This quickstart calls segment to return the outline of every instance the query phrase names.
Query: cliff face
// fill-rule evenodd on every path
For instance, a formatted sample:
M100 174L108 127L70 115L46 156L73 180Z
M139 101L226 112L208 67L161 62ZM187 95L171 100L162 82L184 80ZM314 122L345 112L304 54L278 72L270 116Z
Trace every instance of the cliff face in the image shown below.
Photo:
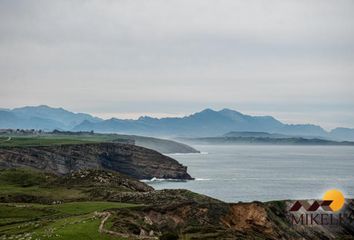
M187 168L171 158L163 155L155 151L141 147L131 145L115 143L95 143L93 144L80 144L66 145L46 146L22 147L0 148L0 168L29 167L59 174L63 174L82 169L104 169L119 172L138 179L150 179L154 177L159 178L188 179L193 179L187 172Z
M199 153L199 151L190 146L187 145L182 143L170 140L147 137L135 136L131 136L134 140L136 145L155 150L161 153L167 154L180 153Z
M313 240L332 239L353 239L354 233L354 219L347 220L338 225L293 225L288 218L289 201L282 201L263 203L259 202L245 203L236 203L232 204L219 201L183 190L164 190L162 191L154 191L135 194L130 194L130 198L126 196L122 198L123 201L144 203L144 207L127 210L123 209L112 211L112 225L111 229L115 232L127 234L133 237L143 233L148 233L152 232L155 236L171 236L175 237L165 239L198 239L202 240L209 239L245 239L300 240L309 239ZM342 214L353 216L354 212L354 203L348 200L345 209ZM134 229L139 229L135 233Z

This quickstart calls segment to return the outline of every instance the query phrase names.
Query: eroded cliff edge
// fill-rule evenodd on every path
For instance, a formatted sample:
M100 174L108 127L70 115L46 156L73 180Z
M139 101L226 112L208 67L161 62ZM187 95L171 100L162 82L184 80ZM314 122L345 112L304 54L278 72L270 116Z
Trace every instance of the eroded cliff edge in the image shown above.
M4 147L0 148L0 168L5 168L28 167L62 175L74 171L82 169L102 169L114 171L139 179L163 178L182 179L193 179L187 172L187 168L168 156L163 155L153 150L133 145L116 143L90 143L88 144L75 144L44 146L22 147Z

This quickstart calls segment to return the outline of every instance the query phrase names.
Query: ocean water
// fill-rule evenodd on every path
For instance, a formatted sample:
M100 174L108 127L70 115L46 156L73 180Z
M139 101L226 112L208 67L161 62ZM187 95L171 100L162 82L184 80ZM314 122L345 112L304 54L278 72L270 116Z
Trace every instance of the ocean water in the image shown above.
M183 188L229 202L248 201L263 201L289 199L321 199L325 191L333 188L340 189L344 194L346 198L354 198L354 147L346 146L272 146L250 145L217 145L195 145L194 147L202 152L202 154L174 154L168 155L188 167L188 173L197 180L181 182L155 180L147 183L156 189L174 189Z

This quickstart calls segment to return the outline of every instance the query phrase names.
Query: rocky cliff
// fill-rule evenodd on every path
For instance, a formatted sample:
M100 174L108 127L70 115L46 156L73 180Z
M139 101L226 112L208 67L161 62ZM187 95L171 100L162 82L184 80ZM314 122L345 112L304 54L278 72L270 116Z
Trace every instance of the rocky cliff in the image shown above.
M232 239L251 239L294 240L353 239L354 233L354 203L347 199L347 203L342 212L343 216L350 216L337 225L328 224L318 225L309 225L293 224L289 218L289 206L294 202L290 201L279 201L263 203L259 202L245 203L226 203L201 195L196 194L186 190L163 190L138 193L121 194L122 198L112 195L113 199L129 202L145 203L143 207L126 210L122 209L111 211L112 232L128 235L133 239L138 239L142 235L157 239L198 239L202 240L211 239L227 240ZM318 212L311 212L315 215Z
M193 179L187 172L187 168L171 158L149 149L132 145L115 143L94 143L92 144L73 144L49 146L19 147L6 147L0 148L0 168L28 167L58 174L63 174L82 169L104 169L119 172L138 179L150 179L154 177L159 178L188 179Z

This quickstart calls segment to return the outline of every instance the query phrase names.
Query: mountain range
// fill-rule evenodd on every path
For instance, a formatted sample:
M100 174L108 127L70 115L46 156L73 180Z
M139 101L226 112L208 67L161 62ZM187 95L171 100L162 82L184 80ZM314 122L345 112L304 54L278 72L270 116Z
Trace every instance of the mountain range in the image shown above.
M287 124L283 123L271 116L254 116L246 115L230 109L223 109L219 111L208 109L183 117L155 118L145 116L135 120L111 118L106 120L83 113L74 113L61 108L52 108L48 106L43 105L39 106L29 106L12 109L0 109L0 128L4 129L8 128L17 129L40 129L49 131L54 129L76 131L92 131L105 133L110 132L128 134L134 134L150 136L179 137L204 137L221 136L231 131L238 132L263 132L273 134L280 134L294 136L324 138L336 140L354 140L354 129L346 128L336 128L329 132L317 125L309 124Z
M66 110L62 108L52 108L48 106L44 105L38 106L28 106L19 108L9 109L0 108L0 128L27 129L33 129L52 130L57 129L66 130L70 130L79 124L86 120L93 123L102 121L104 120L84 113L74 113Z

